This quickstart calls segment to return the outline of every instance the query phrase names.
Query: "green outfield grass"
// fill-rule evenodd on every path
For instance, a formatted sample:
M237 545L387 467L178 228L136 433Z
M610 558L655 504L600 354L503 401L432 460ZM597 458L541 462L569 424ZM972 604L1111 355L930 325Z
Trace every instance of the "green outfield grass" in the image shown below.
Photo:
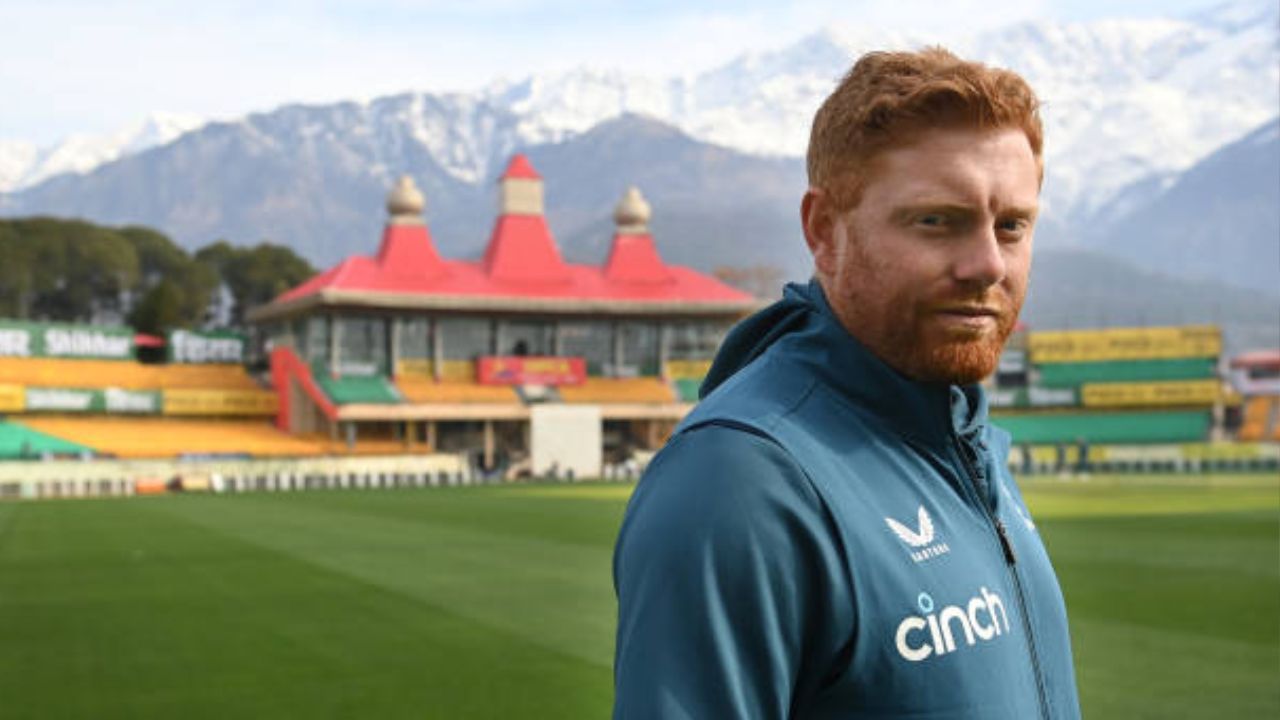
M530 486L0 503L0 718L223 718L232 717L595 718L609 714L614 603L610 575L611 548L629 486ZM1217 478L1096 477L1087 482L1032 481L1024 489L1059 570L1071 613L1086 718L1280 717L1280 479L1226 476Z

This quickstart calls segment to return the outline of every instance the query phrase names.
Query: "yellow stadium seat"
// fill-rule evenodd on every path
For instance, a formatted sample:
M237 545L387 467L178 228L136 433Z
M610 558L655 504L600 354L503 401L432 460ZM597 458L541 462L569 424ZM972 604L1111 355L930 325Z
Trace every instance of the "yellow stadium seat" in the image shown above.
M1273 396L1256 396L1249 399L1245 406L1242 426L1238 434L1238 439L1245 441L1260 441L1267 437L1268 425L1272 425L1272 439L1279 439L1275 437L1280 433L1280 422L1272 422L1272 416L1280 402L1280 398Z
M670 386L662 379L649 377L629 378L594 378L588 378L580 385L559 387L558 392L565 403L608 404L615 403L668 404L676 402L675 394Z
M196 365L149 365L131 361L0 357L0 383L33 386L85 388L114 387L128 389L180 389L257 390L262 389L241 366L232 364Z
M160 418L53 416L24 416L19 423L37 431L65 439L123 458L172 457L184 454L212 454L245 453L255 456L312 456L326 454L327 440L299 437L282 432L266 421L240 421Z
M407 402L414 404L481 403L515 404L521 402L511 386L496 385L485 385L473 382L437 382L425 378L402 376L394 382Z

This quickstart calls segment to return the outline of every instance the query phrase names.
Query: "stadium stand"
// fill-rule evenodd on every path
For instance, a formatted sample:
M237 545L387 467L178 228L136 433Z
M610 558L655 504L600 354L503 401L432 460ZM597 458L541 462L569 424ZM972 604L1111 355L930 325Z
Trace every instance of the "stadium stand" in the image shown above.
M361 403L384 404L394 404L402 401L399 393L384 376L351 376L338 378L323 376L317 378L317 382L332 401L338 404Z
M1255 441L1280 441L1280 349L1248 351L1232 358L1230 364L1232 385L1243 401L1243 411L1238 436L1240 440Z
M19 423L0 421L0 459L6 460L15 459L28 459L40 457L50 454L78 454L91 452L91 448L75 442L38 431Z
M509 404L518 403L519 399L511 386L486 385L475 382L436 382L429 379L414 377L404 377L396 380L396 386L406 401L416 404L447 403L465 404L470 403L490 403Z
M1168 412L1052 412L1000 415L994 422L1009 432L1018 443L1074 443L1082 440L1091 443L1168 443L1200 441L1207 437L1213 416L1207 411L1172 411Z
M101 454L125 458L153 458L192 455L243 454L254 456L311 456L333 451L341 446L326 439L292 435L279 431L265 421L156 418L139 418L67 416L32 416L23 417L19 424L42 434L60 439L73 438L78 445L89 448Z
M1025 336L1010 343L1001 359L1001 367L989 394L994 422L1008 430L1017 444L1049 443L1054 455L1061 455L1061 447L1078 443L1141 444L1197 443L1211 440L1215 412L1220 413L1225 399L1224 384L1217 371L1222 347L1220 330L1212 325L1035 332L1021 331Z
M1046 363L1038 366L1041 386L1058 388L1079 386L1086 383L1107 382L1149 382L1213 378L1216 374L1216 360L1212 358L1180 358L1176 359L1107 361L1072 363Z
M1256 396L1248 400L1245 405L1243 423L1238 435L1241 440L1256 441L1264 439L1268 434L1269 427L1275 428L1272 424L1275 403L1273 397L1267 396Z
M96 388L113 387L128 389L209 389L254 391L262 389L240 365L227 364L193 365L176 364L154 365L125 360L103 360L44 358L0 357L0 376L5 382L28 386Z
M702 383L701 379L680 378L673 381L679 401L687 403L696 403L699 399L699 390Z
M558 392L565 403L636 403L667 404L676 402L675 394L667 383L655 377L619 378L608 378L588 377L582 384L561 386Z

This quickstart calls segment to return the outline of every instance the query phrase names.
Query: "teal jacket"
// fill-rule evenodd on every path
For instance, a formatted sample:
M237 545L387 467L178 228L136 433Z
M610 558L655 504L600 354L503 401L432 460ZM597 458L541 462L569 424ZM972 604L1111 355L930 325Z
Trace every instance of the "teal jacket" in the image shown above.
M702 389L703 399L649 466L630 501L615 549L614 578L619 604L615 670L615 719L843 718L968 718L1022 720L1080 717L1065 607L1051 563L1006 464L1009 436L988 424L986 402L981 388L918 383L905 378L868 352L836 321L817 283L788 286L783 300L740 324L727 338Z

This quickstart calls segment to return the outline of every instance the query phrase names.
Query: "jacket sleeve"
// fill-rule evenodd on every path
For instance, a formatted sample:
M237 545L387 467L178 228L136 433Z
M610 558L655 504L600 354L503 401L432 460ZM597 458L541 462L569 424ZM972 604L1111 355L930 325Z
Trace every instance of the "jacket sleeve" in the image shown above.
M853 636L854 613L852 593L840 543L827 509L795 461L772 440L742 429L712 425L689 430L677 436L652 463L632 497L615 550L614 579L620 607L615 662L615 719L715 718L784 718L804 707L806 701L837 668Z

